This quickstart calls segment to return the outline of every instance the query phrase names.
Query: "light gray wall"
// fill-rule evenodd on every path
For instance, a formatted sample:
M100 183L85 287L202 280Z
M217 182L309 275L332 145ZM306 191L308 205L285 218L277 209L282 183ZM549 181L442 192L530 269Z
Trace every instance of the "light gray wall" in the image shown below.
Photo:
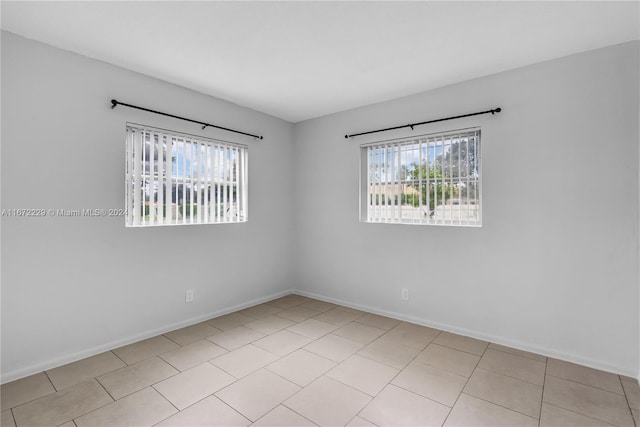
M237 225L125 229L123 218L2 218L2 382L57 365L283 293L291 289L415 321L631 375L638 375L639 324L638 178L638 43L630 43L532 66L392 101L293 125L232 104L2 32L2 208L115 208L123 206L125 121L130 121L247 143L250 151L250 222ZM504 113L420 128L413 134L477 125L483 128L484 227L472 228L364 224L358 221L359 144L378 137L345 141L343 134L499 106ZM121 107L110 111L108 101L111 97L266 135L262 143ZM196 302L184 304L184 290L196 289ZM401 287L411 288L411 301L400 302ZM382 137L409 135L402 130Z
M292 130L290 123L135 73L2 32L2 208L122 208L124 204L124 138L126 121L240 142L249 145L249 222L243 224L125 229L123 217L105 218L52 217L38 218L2 218L2 382L195 321L216 312L286 292L292 287L289 259L293 205L291 196ZM109 100L113 98L265 136L263 141L209 129L202 131L199 126L122 107L111 110ZM184 304L184 290L195 289L196 302Z
M296 282L303 292L375 311L632 376L638 375L638 194L638 42L632 42L486 77L412 96L303 122L295 126ZM483 128L483 228L468 228L371 224L358 222L359 143L477 125ZM502 113L420 127L346 141L344 134L499 107L504 108ZM410 302L400 300L402 286L411 289Z

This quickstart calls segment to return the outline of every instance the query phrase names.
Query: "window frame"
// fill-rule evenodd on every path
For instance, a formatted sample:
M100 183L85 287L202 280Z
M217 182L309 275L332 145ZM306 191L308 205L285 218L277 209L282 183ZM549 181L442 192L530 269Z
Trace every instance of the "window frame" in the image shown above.
M359 220L364 223L379 224L423 225L465 227L482 227L483 222L482 209L482 181L482 131L480 126L474 126L460 129L446 130L425 134L364 143L359 146L360 153L359 188ZM454 221L454 199L445 197L445 201L452 200L449 205L443 204L434 206L433 212L430 208L425 215L423 208L430 200L422 200L422 193L429 195L430 191L423 192L422 186L427 186L420 179L424 174L430 186L434 184L436 189L442 183L453 184L461 176L436 179L430 178L429 169L425 167L425 174L420 167L417 171L419 188L414 192L419 194L418 217L410 219L403 219L403 199L407 201L402 185L408 186L411 180L396 178L381 180L374 184L380 187L382 193L370 193L371 185L370 148L386 148L399 149L395 152L402 152L402 148L418 144L420 154L425 146L428 151L431 143L441 141L442 151L447 144L449 150L454 143L466 138L468 144L471 137L475 137L473 155L477 177L465 183L469 189L469 184L475 182L475 190L478 196L474 198L475 203L469 203L469 193L465 197L467 209L467 220L462 220L462 214L458 197L458 219ZM394 217L378 215L370 212L371 206L389 206L398 213ZM443 219L431 218L436 215L436 209L442 205ZM471 210L469 206L473 206L477 220L473 221L469 220ZM446 206L452 206L449 210L450 219L443 218L446 214ZM377 194L381 195L384 202L379 204ZM405 164L399 160L399 166L408 166L414 164ZM395 169L390 167L392 175L397 173ZM398 158L391 154L392 162ZM456 184L458 196L461 188ZM388 187L392 187L391 193L387 193ZM375 158L383 157L379 152ZM438 144L432 152L437 152ZM470 148L467 144L467 156ZM382 194L383 184L386 190ZM375 205L372 197L375 194ZM425 220L424 215L430 216ZM443 143L450 140L448 144Z
M126 122L125 169L125 227L134 227L222 224L248 222L248 146L227 141L139 124ZM171 166L167 169L169 157Z

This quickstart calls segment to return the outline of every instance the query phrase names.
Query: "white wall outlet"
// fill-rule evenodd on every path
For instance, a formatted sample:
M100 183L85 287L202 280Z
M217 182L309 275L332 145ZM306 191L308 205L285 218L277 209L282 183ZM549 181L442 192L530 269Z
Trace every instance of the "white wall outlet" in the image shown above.
M186 290L185 295L185 302L188 303L193 302L194 300L194 290L192 289L190 290Z
M401 295L401 299L407 301L409 300L409 289L407 288L402 288Z

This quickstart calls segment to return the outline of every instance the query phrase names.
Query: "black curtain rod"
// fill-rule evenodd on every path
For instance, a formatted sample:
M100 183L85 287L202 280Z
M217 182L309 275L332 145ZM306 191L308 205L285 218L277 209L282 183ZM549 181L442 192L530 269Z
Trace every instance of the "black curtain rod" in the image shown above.
M203 130L207 127L211 127L252 137L262 140L264 136L260 136L215 125L208 123L195 120L150 109L129 104L125 103L112 99L111 102L111 109L113 109L117 106L120 105L136 109L153 113L186 121L194 123L201 125Z
M414 126L417 126L432 123L450 120L468 117L485 114L491 113L492 115L498 113L502 111L500 107L485 111L467 114L449 117L432 120L416 123L392 127L376 130L358 133L345 135L346 139L358 136L375 133L393 130L409 127L413 130Z

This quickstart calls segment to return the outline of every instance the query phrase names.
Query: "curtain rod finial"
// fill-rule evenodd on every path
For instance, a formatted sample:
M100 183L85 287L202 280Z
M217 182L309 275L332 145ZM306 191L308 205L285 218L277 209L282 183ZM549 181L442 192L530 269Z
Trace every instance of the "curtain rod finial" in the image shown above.
M112 106L111 104L111 109L113 109L118 105L118 101L114 99L112 99L111 102Z

